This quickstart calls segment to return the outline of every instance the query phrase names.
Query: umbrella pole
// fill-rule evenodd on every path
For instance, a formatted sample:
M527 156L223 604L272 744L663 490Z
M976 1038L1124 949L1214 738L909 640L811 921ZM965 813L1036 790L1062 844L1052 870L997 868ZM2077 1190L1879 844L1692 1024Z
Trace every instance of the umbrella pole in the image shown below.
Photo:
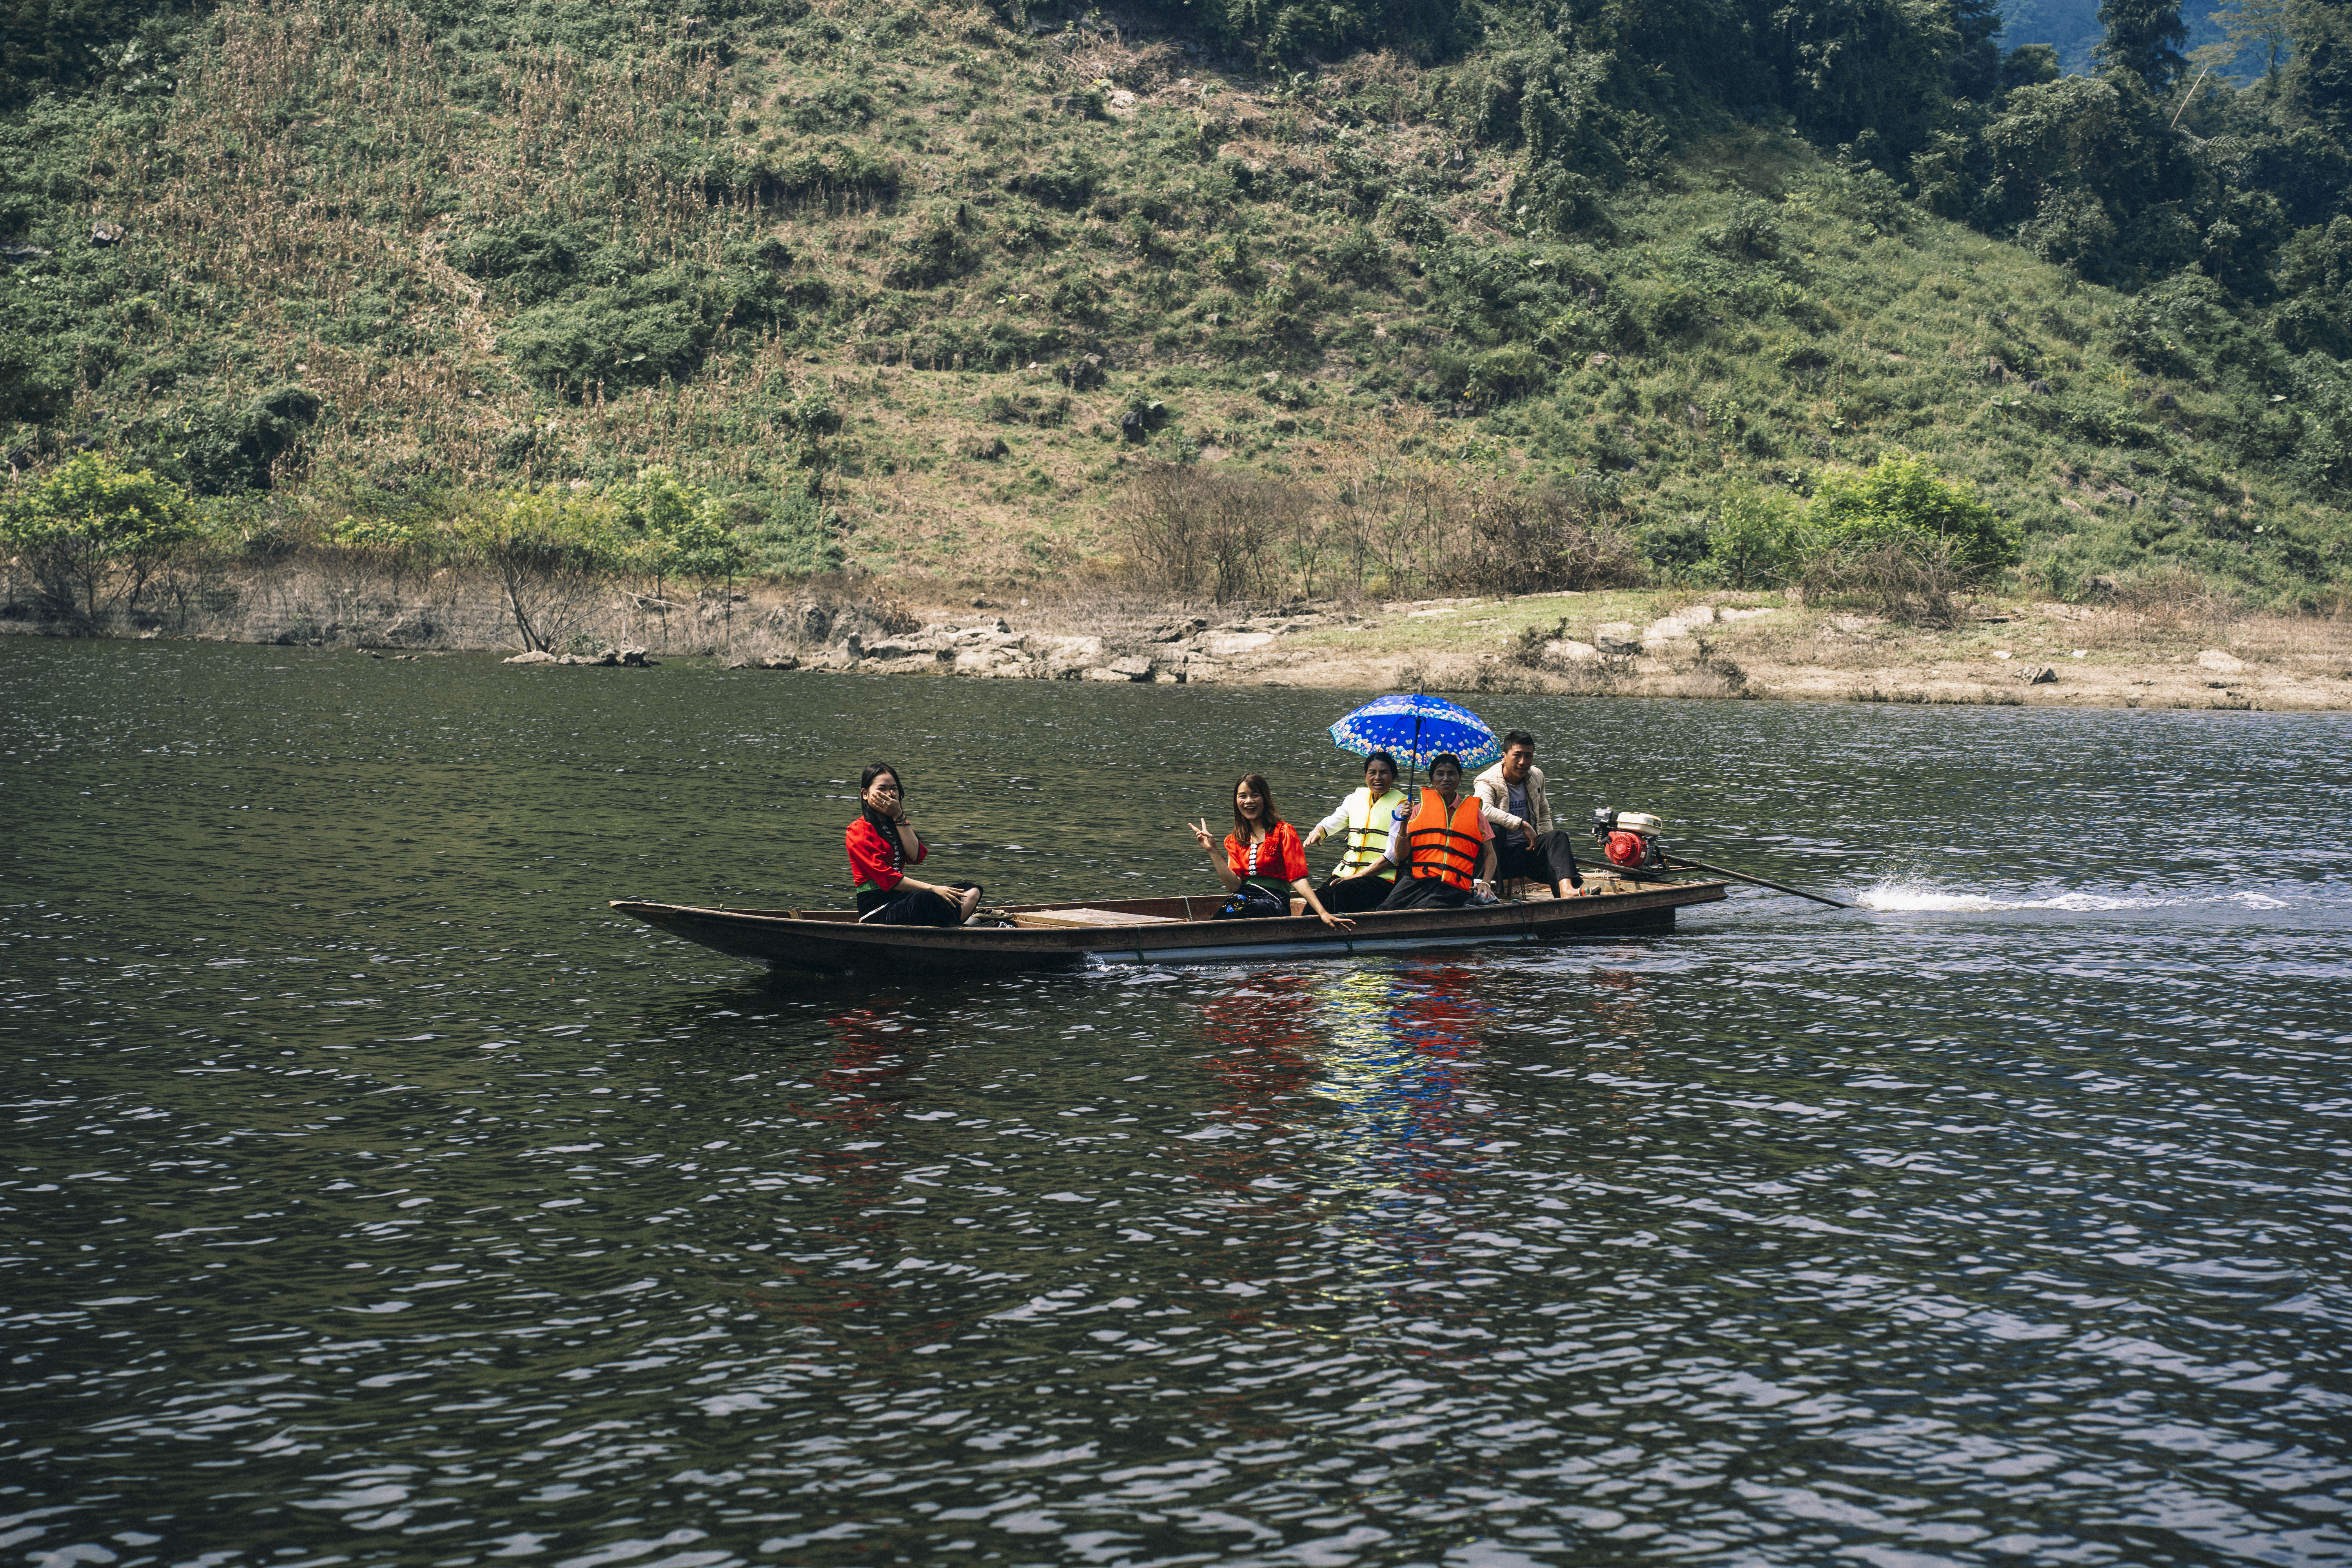
M1416 805L1415 788L1412 781L1417 779L1418 770L1421 764L1420 738L1423 726L1423 719L1417 710L1415 716L1415 730L1410 755L1412 773L1409 777L1406 803L1409 816ZM1416 703L1420 698L1416 693Z

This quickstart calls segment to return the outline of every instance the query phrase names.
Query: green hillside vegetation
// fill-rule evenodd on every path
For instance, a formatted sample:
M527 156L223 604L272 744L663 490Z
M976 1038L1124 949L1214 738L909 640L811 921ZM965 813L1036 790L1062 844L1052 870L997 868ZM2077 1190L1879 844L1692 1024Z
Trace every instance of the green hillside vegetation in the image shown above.
M1893 543L1913 566L2075 596L2100 576L2207 580L2277 607L2340 608L2352 557L2341 508L2352 474L2351 5L2294 0L2286 63L2247 87L2191 79L2177 9L2114 0L2103 74L2056 78L2048 50L1999 50L1990 7L1671 6L1160 5L1123 14L878 2L703 10L551 0L497 12L442 3L182 8L27 1L0 67L11 112L0 130L0 403L20 538L47 480L88 450L186 489L211 550L446 549L552 491L623 561L810 574L844 566L971 585L1133 571L1220 593L1537 587L1634 579L1836 587L1820 565ZM1255 567L1229 582L1151 557L1168 520L1235 517ZM613 531L647 485L678 487L700 532L673 550Z

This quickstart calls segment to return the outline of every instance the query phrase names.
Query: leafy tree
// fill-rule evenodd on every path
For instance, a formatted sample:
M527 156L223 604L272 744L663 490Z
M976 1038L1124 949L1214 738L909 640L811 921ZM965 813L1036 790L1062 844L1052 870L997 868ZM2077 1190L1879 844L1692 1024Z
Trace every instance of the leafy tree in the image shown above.
M147 469L127 470L108 455L86 452L77 456L0 510L0 542L16 552L32 572L45 616L80 631L97 631L118 609L134 611L153 578L181 543L197 532L184 490Z
M484 498L457 520L454 531L460 544L495 575L504 595L511 621L525 651L551 649L583 629L601 605L610 573L626 564L629 539L617 523L613 505L604 500L575 500L556 490L529 489Z
M2295 352L2315 351L2341 359L2352 356L2352 218L2338 216L2325 227L2304 230L2284 248L2278 272L2278 283L2290 297L2273 316L2273 331L2283 343Z
M2132 285L2198 258L2201 244L2199 227L2185 218L2182 205L2198 195L2197 170L2138 77L2118 70L2098 78L2069 77L2015 89L1983 127L1979 139L1989 171L1971 216L1981 226L2009 232L2028 247L2103 281Z
M2250 50L2257 52L2263 61L2267 77L2275 79L2290 49L2289 0L2238 0L2230 8L2209 13L2209 19L2221 29L2228 42L2222 47L2224 63L2243 58ZM2202 48L2196 53L2201 60L2207 52Z
M1882 155L1898 166L1922 146L1942 110L1948 89L1947 63L1962 43L1948 5L1816 1L1772 9L1759 34L1765 63L1783 80L1785 100L1801 127L1825 143L1851 143L1870 131Z
M704 489L681 483L674 471L661 465L641 469L635 483L614 490L620 526L635 536L637 559L659 580L668 576L705 577L730 575L742 569L750 554Z
M1148 0L1139 8L1183 31L1231 51L1270 62L1311 57L1334 58L1360 46L1387 44L1423 55L1444 52L1455 40L1468 6L1453 0ZM1022 0L994 0L1003 12L1025 21L1028 7Z
M1950 93L1956 98L1979 102L1990 101L2002 87L2002 55L1997 41L2005 23L2000 5L1994 0L1955 0L1952 16L1956 44L1946 58Z
M2293 55L2284 77L2289 100L2297 111L2344 140L2352 141L2352 0L2287 0L2286 26L2293 40Z
M2162 94L2187 64L2181 51L2189 37L2176 0L2103 0L2097 16L2106 34L2099 54L2107 69L2132 73L2152 94Z

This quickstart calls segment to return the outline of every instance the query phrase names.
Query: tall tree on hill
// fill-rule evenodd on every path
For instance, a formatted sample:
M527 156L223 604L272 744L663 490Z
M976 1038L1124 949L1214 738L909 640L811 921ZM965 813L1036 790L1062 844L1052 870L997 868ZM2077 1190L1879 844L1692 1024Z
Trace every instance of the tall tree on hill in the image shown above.
M2005 23L1999 0L1952 0L1952 26L1957 44L1948 58L1947 69L1953 96L1980 103L1990 101L2000 88L2001 52L1997 41Z
M2231 7L2208 13L2209 20L2221 28L2228 40L2226 46L2208 46L2195 53L2200 63L2211 56L2219 56L2217 69L2226 70L2229 65L2252 49L2263 61L2266 77L2275 82L2289 48L2288 0L2237 0Z
M2288 0L2286 18L2293 51L2285 74L2290 102L2311 120L2333 132L2338 138L2352 139L2352 0Z
M2097 14L2106 36L2099 53L2108 69L2129 71L2146 84L2150 93L2159 96L2180 73L2186 63L2180 49L2188 37L2177 0L2103 0Z

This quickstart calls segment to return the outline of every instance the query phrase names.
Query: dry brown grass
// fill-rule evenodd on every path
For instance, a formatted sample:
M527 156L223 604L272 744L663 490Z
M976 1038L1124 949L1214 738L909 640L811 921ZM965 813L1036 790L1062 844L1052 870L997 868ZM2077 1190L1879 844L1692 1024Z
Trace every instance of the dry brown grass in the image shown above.
M2242 618L2231 627L2226 642L2221 645L2234 656L2250 662L2315 670L2336 676L2352 676L2352 623L2342 617L2255 616Z

